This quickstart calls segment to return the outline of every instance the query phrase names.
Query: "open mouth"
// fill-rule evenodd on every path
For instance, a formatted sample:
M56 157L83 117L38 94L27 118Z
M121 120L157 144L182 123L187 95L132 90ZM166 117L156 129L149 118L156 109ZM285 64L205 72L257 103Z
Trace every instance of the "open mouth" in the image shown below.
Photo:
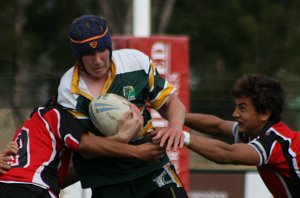
M238 121L237 121L239 126L245 125L242 123L244 122Z

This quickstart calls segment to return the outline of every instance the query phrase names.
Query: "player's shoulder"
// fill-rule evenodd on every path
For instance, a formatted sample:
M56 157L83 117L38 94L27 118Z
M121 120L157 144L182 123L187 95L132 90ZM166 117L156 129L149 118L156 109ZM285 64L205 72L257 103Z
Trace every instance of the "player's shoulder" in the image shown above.
M42 107L38 109L39 115L43 117L44 118L49 121L49 120L53 120L53 119L62 123L67 122L74 124L76 123L76 118L70 113L68 109L58 104L54 105L53 105L46 107Z
M39 111L41 115L44 115L50 112L53 112L54 111L58 113L59 114L64 114L65 110L64 109L61 105L55 104L56 105L41 106L37 108L37 111Z
M74 68L74 66L72 67L66 71L63 75L60 80L60 85L65 84L66 81L71 81L72 79L73 74L75 66Z
M113 51L112 59L117 69L117 74L122 73L138 71L143 70L146 72L148 71L149 67L149 66L151 62L148 56L144 53L138 50L134 49L119 49L121 50L117 50Z
M143 58L148 60L149 58L145 53L136 49L124 48L125 49L114 50L112 54L113 58L118 57L128 57Z

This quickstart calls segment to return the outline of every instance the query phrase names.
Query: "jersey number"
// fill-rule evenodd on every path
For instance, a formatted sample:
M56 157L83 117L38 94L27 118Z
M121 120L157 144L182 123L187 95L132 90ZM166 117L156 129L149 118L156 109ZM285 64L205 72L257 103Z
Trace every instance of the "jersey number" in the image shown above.
M22 128L21 134L20 132L18 136L17 136L16 140L17 144L18 142L19 148L17 155L15 155L11 161L11 166L14 167L22 167L26 168L29 164L30 157L29 152L29 140L28 136L29 130L26 128Z

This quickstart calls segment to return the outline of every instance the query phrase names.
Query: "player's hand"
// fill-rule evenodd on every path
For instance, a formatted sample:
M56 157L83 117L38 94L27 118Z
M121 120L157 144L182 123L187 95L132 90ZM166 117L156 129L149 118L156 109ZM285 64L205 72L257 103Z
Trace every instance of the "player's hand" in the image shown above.
M9 162L10 159L12 159L8 156L0 156L0 175L1 175L7 172L7 170L9 170L11 168Z
M139 110L134 104L130 104L131 109L124 113L124 114L119 122L118 131L118 133L112 138L116 139L121 142L125 142L128 143L133 137L137 135L138 132L140 132L143 126L143 118Z
M18 150L18 144L16 142L12 141L7 144L6 148L5 148L1 151L0 152L0 175L4 174L5 173L10 169L10 165L9 161L11 160L11 155L13 155L17 154Z
M139 159L146 161L158 161L163 158L163 157L165 154L165 149L156 144L150 143L147 143L139 145L135 146L138 148L134 151L136 151L136 157Z
M18 144L14 141L12 141L8 143L5 148L1 151L0 152L0 156L7 156L15 154L17 154L18 150Z
M154 137L152 139L153 142L159 142L160 146L162 147L166 147L167 152L168 151L172 149L173 151L177 151L178 148L182 148L184 145L184 138L182 130L182 126L179 126L174 125L159 129L158 131L154 131L152 134Z

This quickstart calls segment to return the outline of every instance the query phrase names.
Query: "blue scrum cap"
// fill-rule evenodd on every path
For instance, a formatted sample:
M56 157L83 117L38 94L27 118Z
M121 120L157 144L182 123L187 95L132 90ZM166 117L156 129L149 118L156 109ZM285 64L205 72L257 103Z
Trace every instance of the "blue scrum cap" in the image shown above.
M69 35L69 39L71 44L71 48L76 59L80 62L82 55L92 53L98 50L102 50L106 48L110 50L110 59L112 54L112 44L110 35L108 27L105 19L95 15L83 15L83 16L76 18L71 25Z

